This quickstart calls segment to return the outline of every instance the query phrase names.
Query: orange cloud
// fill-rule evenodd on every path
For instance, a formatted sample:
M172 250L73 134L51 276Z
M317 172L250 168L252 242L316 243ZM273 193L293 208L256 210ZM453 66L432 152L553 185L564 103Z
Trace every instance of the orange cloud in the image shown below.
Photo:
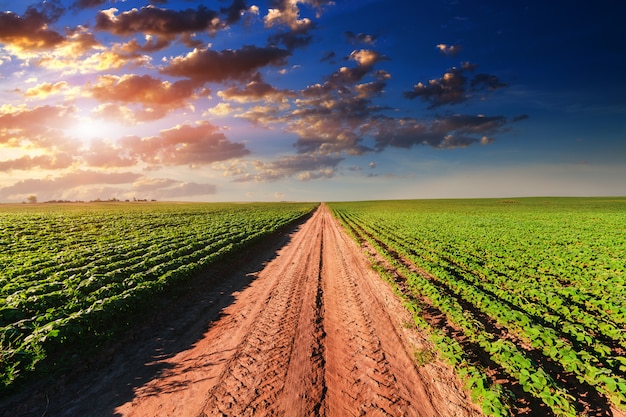
M435 46L439 49L441 53L445 55L454 56L458 55L461 51L462 50L462 46L458 45L439 44Z
M91 96L97 100L105 103L116 102L141 104L142 109L134 112L135 119L141 121L158 119L164 117L170 111L187 106L189 100L195 98L196 83L188 80L182 80L173 83L157 79L147 75L126 74L122 76L108 75L100 76L95 84L87 88ZM111 115L111 105L106 108L101 108L101 111L108 110L108 114Z
M146 138L132 137L123 138L120 142L121 148L131 157L135 157L151 165L203 165L244 156L250 153L244 144L231 142L226 137L217 127L207 122L200 122L197 126L181 125L162 131L159 136Z
M0 161L0 172L8 172L14 170L27 170L36 169L51 170L62 169L70 167L74 161L73 157L66 153L58 153L53 155L25 156L16 159L4 161Z
M40 98L45 98L51 95L60 93L64 89L68 87L68 83L64 81L60 81L56 83L43 83L29 89L23 94L27 97Z
M68 149L74 146L64 135L63 129L67 128L75 119L76 108L66 106L43 106L32 108L23 106L0 105L0 145L15 147L30 146L38 148L59 149Z
M95 139L91 141L87 150L80 152L81 157L89 166L105 168L120 167L129 167L137 164L137 159L129 155L129 152L116 144L99 139Z

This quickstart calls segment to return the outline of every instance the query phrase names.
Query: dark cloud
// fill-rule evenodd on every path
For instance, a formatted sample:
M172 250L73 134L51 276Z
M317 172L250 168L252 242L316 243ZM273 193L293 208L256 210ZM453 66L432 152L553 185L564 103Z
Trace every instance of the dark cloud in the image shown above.
M470 83L471 90L477 90L486 89L492 91L501 88L507 87L508 85L507 83L503 82L497 77L495 75L485 74L478 74L473 77Z
M409 148L418 145L424 145L439 148L451 148L466 147L475 143L487 144L493 142L493 135L508 131L506 118L502 116L490 116L456 115L440 116L428 121L420 121L410 118L397 119L386 117L375 118L364 130L373 135L376 142L376 150L381 151L388 147Z
M295 31L290 31L292 32L287 32L275 34L268 37L268 42L272 45L277 45L281 44L287 49L291 51L298 48L302 48L310 44L313 39L312 35L305 32L299 33Z
M182 33L214 30L218 28L215 22L219 16L218 12L201 5L196 9L189 9L178 11L148 5L138 9L132 9L116 15L110 10L101 11L97 14L95 29L108 32L122 36L127 36L141 33L170 38Z
M249 10L246 3L246 0L233 0L230 6L225 8L221 8L220 11L225 17L225 21L227 25L231 25L238 22L241 18L245 11Z
M239 102L241 103L259 101L261 100L279 102L287 100L289 98L295 98L295 92L289 91L279 90L264 81L260 73L257 73L250 82L246 84L244 88L230 87L228 89L218 92L218 96L226 100Z
M361 33L356 34L350 31L347 31L343 33L348 42L354 45L361 44L366 44L370 45L374 44L377 38L377 35L373 35Z
M184 56L177 57L169 61L167 66L162 69L162 73L173 76L189 78L198 82L222 82L228 80L244 80L254 75L258 69L269 65L276 66L286 65L286 57L292 55L289 51L272 46L264 47L259 47L251 45L247 45L237 50L230 50L216 51L208 49L197 49Z
M5 44L19 51L34 51L50 49L62 43L66 39L63 35L53 30L49 29L49 25L53 23L60 18L64 10L57 1L44 2L43 7L37 8L29 5L22 17L10 11L0 12L0 42Z
M258 161L253 164L258 174L250 175L243 175L236 178L235 182L245 182L249 181L270 182L290 177L294 177L302 181L324 178L328 178L333 177L337 166L344 158L335 156L323 155L313 155L303 154L283 157L269 163L266 163Z
M294 145L300 155L325 155L340 154L359 155L373 150L362 144L363 136L360 129L375 114L381 110L373 104L372 98L380 94L386 86L384 73L374 72L374 65L385 58L375 51L361 50L352 52L349 57L358 64L354 67L343 67L329 76L324 83L311 85L300 91L292 93L298 96L292 103L294 107L282 112L275 107L265 106L256 108L242 115L256 123L266 124L285 123L287 131L297 134L298 138ZM375 82L358 83L368 76L375 77Z
M476 75L470 79L465 74L474 70L476 66L469 63L463 63L461 68L452 68L440 78L431 80L426 83L420 82L414 86L412 91L404 92L404 97L410 99L421 98L423 101L431 103L428 107L430 109L445 105L450 105L459 104L465 102L472 96L471 92L484 91L484 90L491 91L506 87L508 84L502 81L494 75L481 73Z
M169 9L164 9L151 5L137 9L133 9L115 15L116 9L102 10L96 15L96 22L95 29L121 36L130 36L140 33L153 36L158 39L148 42L142 49L146 51L153 51L162 49L169 46L170 42L180 36L183 43L188 45L196 43L190 37L197 32L207 32L212 34L225 27L218 12L201 5L196 9L187 9L178 11ZM231 13L231 9L227 9L227 13Z
M320 62L331 61L336 57L336 55L334 51L330 51L330 52L324 54L324 55L320 61Z
M463 74L463 70L452 69L437 80L430 80L427 84L419 83L415 85L413 91L404 92L405 97L411 99L419 97L425 101L431 103L429 108L433 108L444 105L455 104L461 103L467 100L467 79Z
M115 0L76 0L71 4L70 9L75 10L79 10L98 7L111 1L115 2Z

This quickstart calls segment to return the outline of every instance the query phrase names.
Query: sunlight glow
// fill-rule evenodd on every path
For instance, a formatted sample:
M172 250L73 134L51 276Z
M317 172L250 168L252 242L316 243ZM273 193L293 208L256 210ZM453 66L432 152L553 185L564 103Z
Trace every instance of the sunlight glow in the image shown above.
M86 117L80 117L75 125L69 126L66 130L67 135L73 138L83 141L90 141L96 139L117 139L123 135L123 126L109 120L97 119Z

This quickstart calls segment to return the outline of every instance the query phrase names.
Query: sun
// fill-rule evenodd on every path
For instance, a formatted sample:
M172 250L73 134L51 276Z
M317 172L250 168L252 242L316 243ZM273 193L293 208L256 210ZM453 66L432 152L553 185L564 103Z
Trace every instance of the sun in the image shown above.
M83 142L90 142L97 139L108 139L106 140L117 139L123 135L123 130L122 126L114 121L97 118L85 117L82 116L77 118L71 125L66 128L66 133L68 136Z

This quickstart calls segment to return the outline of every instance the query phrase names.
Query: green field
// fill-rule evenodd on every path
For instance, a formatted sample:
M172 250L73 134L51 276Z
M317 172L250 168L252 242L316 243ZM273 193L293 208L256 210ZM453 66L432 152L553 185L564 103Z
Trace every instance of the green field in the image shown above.
M172 289L226 256L242 250L250 244L311 212L318 204L302 203L217 204L123 203L71 204L0 205L0 392L33 370L47 356L60 352L69 357L83 346L85 340L101 340L112 335L119 323L128 323L130 314L145 306L153 296Z
M435 200L335 203L328 205L357 240L374 248L386 261L379 261L379 271L393 282L414 316L415 323L429 332L434 351L453 365L487 415L509 415L530 408L533 415L605 415L611 407L626 409L626 198L521 198L517 199Z

